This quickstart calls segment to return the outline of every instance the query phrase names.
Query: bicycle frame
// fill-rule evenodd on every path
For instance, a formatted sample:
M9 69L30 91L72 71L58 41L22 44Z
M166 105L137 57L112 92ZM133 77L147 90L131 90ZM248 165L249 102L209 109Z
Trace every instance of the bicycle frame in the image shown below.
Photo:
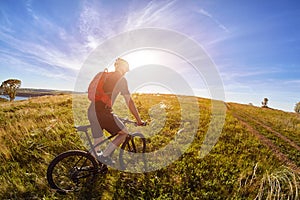
M95 148L101 145L114 137L118 135L118 133L111 135L97 144L94 145L90 136L87 130L91 128L91 125L86 125L84 126L76 126L74 127L78 130L76 131L84 132L88 141L90 148L88 151L90 153L97 156L97 152L96 152ZM126 119L122 118L118 118L125 124L132 124L136 125L136 122ZM128 142L132 137L130 133L129 133L124 143ZM145 126L148 123L144 123ZM136 146L132 147L135 148L135 147Z
M90 150L87 151L90 153L94 153L92 154L97 155L97 153L95 149L96 147L101 145L109 140L114 137L118 135L118 133L110 136L107 138L98 143L99 144L94 145L91 139L91 138L88 133L88 129L92 127L89 125L86 126L82 126L74 127L78 130L76 131L84 132L88 141L89 147L90 145Z

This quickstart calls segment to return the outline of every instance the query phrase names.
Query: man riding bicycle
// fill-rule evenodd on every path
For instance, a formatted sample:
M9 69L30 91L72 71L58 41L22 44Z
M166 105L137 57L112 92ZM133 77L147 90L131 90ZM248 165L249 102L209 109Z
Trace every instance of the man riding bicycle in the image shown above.
M137 109L131 97L128 87L127 81L124 76L129 70L129 65L127 61L123 59L119 58L114 63L115 68L115 72L104 72L97 74L92 82L96 82L96 87L90 84L89 91L90 96L90 88L93 87L94 91L91 99L91 103L88 109L88 118L90 122L92 130L92 134L94 139L94 144L100 143L103 139L103 134L102 130L104 129L111 134L118 134L114 140L110 143L100 156L100 160L106 163L111 163L111 159L110 156L115 149L127 138L128 132L124 125L117 116L113 113L112 108L117 96L120 94L124 97L127 106L137 121L136 124L140 126L144 125L144 123L141 119Z

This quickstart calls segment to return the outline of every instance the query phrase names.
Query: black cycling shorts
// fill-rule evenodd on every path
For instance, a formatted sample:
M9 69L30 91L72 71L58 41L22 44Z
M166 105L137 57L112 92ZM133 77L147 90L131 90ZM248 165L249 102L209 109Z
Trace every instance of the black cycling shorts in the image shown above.
M113 113L111 109L107 109L102 105L104 104L100 103L94 102L96 103L91 103L88 109L88 118L90 122L92 131L92 134L94 138L98 138L103 136L103 132L102 131L103 129L107 131L111 134L113 135L125 129L125 125L121 122L119 118Z

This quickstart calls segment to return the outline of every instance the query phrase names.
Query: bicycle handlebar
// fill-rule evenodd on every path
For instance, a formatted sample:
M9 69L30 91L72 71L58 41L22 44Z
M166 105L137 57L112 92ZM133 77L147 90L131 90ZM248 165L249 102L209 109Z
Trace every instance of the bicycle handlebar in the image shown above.
M119 118L122 122L126 124L126 123L129 124L135 124L133 125L138 126L137 123L137 122L127 119L123 118ZM142 126L146 126L147 124L147 122L143 122Z

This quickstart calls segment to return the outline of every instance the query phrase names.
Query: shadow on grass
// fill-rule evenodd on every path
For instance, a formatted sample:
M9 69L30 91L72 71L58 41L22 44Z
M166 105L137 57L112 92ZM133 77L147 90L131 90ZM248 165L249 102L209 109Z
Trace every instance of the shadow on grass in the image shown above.
M95 199L101 199L103 194L103 193L107 188L106 178L107 174L103 174L99 173L86 185L87 186L77 193L75 193L78 199L86 200Z

